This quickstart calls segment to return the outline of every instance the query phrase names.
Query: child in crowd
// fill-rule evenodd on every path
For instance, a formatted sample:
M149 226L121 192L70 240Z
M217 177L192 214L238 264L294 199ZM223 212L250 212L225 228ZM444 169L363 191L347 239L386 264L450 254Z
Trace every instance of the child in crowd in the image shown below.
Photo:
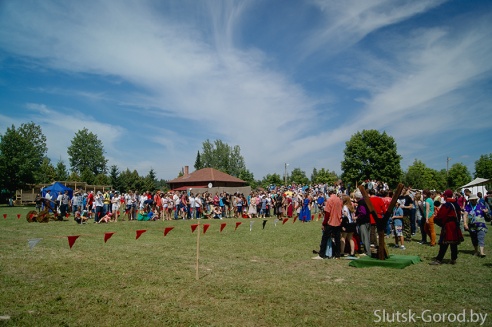
M403 226L403 211L401 207L399 202L397 202L394 209L392 218L393 220L394 229L395 241L395 248L400 248L404 251L406 249L404 245Z
M81 215L80 211L76 211L75 214L74 220L79 224L85 224L87 221L88 220L87 215L87 210L86 212L85 210L83 215Z
M98 223L109 223L111 221L112 213L107 213L106 215L101 218L100 219Z
M222 219L222 211L220 206L215 206L214 209L213 214L213 218L216 219Z

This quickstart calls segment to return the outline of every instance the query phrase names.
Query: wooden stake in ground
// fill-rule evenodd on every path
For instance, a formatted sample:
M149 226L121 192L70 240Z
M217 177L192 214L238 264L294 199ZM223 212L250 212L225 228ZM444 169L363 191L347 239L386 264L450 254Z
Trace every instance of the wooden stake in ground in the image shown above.
M389 255L389 253L384 240L385 234L385 230L389 217L390 219L391 214L404 186L400 183L398 186L386 211L382 218L379 218L377 214L363 185L360 185L358 188L361 192L368 208L376 223L378 235L378 260L385 260Z
M197 229L198 229L197 236L197 245L196 262L196 280L199 280L199 249L200 231L200 220L198 220L198 224Z

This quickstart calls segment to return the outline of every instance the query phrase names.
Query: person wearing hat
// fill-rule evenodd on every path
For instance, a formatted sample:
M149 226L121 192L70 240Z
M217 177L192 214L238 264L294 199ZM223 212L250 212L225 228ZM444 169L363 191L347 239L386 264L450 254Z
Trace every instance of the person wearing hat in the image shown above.
M79 191L75 191L72 198L72 211L74 215L78 211L80 212L82 209L82 203L83 199L81 194Z
M487 229L485 218L485 214L488 210L483 202L479 202L479 197L475 194L471 194L468 198L468 204L466 204L463 217L464 219L464 229L469 231L472 242L475 249L474 255L481 257L485 257L484 251L485 243L485 236Z
M98 191L94 199L95 209L95 213L94 222L97 223L99 222L100 218L104 215L103 212L103 195L101 191Z
M460 208L455 198L453 198L453 191L449 189L444 192L443 196L446 202L441 206L434 219L434 223L441 227L441 232L439 242L438 242L440 246L438 255L434 261L429 264L434 265L440 265L447 251L448 247L451 247L451 264L455 264L458 256L458 245L464 241L462 233L460 228L461 212Z

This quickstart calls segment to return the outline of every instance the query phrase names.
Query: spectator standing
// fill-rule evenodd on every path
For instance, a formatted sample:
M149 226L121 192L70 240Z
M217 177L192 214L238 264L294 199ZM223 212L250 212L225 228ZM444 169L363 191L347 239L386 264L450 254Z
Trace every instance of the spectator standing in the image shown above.
M431 196L431 192L427 189L423 191L424 199L424 215L422 219L424 224L425 236L422 237L422 242L427 242L427 235L430 239L430 246L436 246L436 236L434 224L434 219L435 213L434 202Z
M433 265L440 265L447 251L448 247L451 247L451 264L455 264L458 257L458 245L464 240L460 229L461 211L457 202L453 197L453 191L448 189L444 193L443 195L445 202L438 211L434 221L437 225L441 226L441 232L439 242L440 247L439 252L435 260L429 264Z
M485 202L480 202L480 198L476 194L471 194L468 199L468 203L465 207L464 214L464 228L469 231L470 235L475 251L474 255L484 258L486 256L484 252L485 242L485 235L488 229L487 228L485 219L485 215L488 211L485 205Z
M330 188L328 192L329 196L324 209L324 219L322 223L322 237L320 246L319 255L312 259L339 258L340 256L340 243L341 233L342 211L343 204L341 199L336 195L336 191L334 188ZM333 252L333 257L326 257L326 250L329 238L334 237Z

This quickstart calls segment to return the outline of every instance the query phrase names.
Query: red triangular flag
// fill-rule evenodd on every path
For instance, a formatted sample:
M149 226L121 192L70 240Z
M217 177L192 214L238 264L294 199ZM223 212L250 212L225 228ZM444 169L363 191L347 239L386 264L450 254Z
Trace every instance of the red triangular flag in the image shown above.
M117 213L118 217L120 215L120 211L118 209Z
M3 214L4 219L8 218L7 217L7 214Z
M295 223L297 219L297 215L295 218L294 216L293 223Z
M312 214L311 219L312 220L314 220L314 214Z
M65 218L67 218L71 215L67 212L65 216L67 217Z
M21 215L22 214L17 214L17 218L20 219Z
M285 224L288 220L290 218L284 218L283 220L283 224Z
M166 227L164 231L164 236L165 236L173 229L175 228L173 227Z
M192 233L195 231L198 226L198 224L193 224L190 226L191 228Z
M220 228L220 232L222 232L222 230L226 227L226 223L221 223Z
M238 227L238 226L242 224L242 222L236 222L236 224L235 231Z
M204 224L203 227L203 233L204 235L210 226L210 224Z
M68 241L70 249L71 249L75 242L78 238L81 235L78 235L74 236L68 236Z
M147 231L148 230L136 230L136 239L138 239L143 233Z
M115 232L106 232L104 236L104 241L106 244L107 240L109 240Z

